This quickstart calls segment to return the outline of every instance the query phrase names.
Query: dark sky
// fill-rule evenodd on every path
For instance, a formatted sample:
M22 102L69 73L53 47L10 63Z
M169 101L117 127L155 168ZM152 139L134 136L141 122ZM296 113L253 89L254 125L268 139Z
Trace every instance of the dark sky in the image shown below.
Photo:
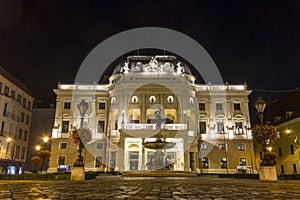
M231 83L247 83L250 89L255 89L250 99L260 94L269 100L283 94L277 91L293 89L300 85L299 71L300 61L300 1L245 1L213 1L209 0L181 1L140 1L122 0L118 1L94 0L0 0L0 65L6 69L32 89L36 99L43 100L46 104L55 103L55 97L52 89L57 87L58 80L64 83L70 83L74 81L77 71L83 60L94 47L109 37L122 31L134 28L151 26L169 28L184 33L199 42L207 51L218 66L224 81ZM274 91L259 91L257 90L270 90Z

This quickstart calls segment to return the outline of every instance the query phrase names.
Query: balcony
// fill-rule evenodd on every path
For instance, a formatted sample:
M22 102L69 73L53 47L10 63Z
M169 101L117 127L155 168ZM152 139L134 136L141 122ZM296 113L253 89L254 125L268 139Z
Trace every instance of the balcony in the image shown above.
M156 124L126 124L125 126L125 130L156 130ZM164 130L187 130L187 124L163 124L162 126L161 124L161 129Z

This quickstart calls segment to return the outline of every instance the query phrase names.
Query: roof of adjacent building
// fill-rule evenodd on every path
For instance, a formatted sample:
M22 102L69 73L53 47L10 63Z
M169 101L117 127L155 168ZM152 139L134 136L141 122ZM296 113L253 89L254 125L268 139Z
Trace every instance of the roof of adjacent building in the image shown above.
M33 97L33 93L31 89L30 89L24 84L10 73L2 67L0 65L0 75L1 75L16 85L21 89Z

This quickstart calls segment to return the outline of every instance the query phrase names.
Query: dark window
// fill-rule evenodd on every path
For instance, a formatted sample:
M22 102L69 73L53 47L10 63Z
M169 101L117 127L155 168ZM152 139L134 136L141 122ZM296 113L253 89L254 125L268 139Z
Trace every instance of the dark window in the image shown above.
M62 133L68 133L69 131L69 121L62 121Z
M70 109L71 103L69 102L64 102L64 109Z
M29 100L27 106L28 110L31 110L31 102Z
M234 103L234 110L241 110L241 106L240 103Z
M209 168L208 157L203 157L202 160L202 168L207 169Z
M238 134L244 134L243 127L243 123L241 122L235 122L235 133Z
M24 122L25 115L22 111L20 118L20 122Z
M221 134L225 132L224 129L224 122L217 122L217 133Z
M105 109L105 103L99 103L99 109Z
M242 166L246 166L247 165L246 162L246 158L240 158L240 165Z
M199 110L205 110L205 103L199 103Z
M4 125L5 123L6 122L2 121L0 133L0 136L3 136L4 129Z
M60 149L66 149L67 147L67 143L60 143Z
M2 92L2 82L0 82L0 95Z
M282 150L280 146L278 149L278 152L279 156L282 156Z
M19 158L20 154L20 146L18 144L16 148L15 158Z
M9 96L9 87L5 86L4 94L5 96Z
M22 147L21 154L21 159L24 159L25 157L25 147Z
M24 131L23 140L26 141L27 141L28 133L25 129Z
M284 167L285 166L281 165L281 173L284 174Z
M293 172L296 173L297 173L297 171L296 164L293 164Z
M103 149L103 143L97 143L97 149Z
M200 134L206 134L206 122L199 122Z
M219 150L226 150L226 145L224 144L219 144Z
M3 116L6 116L7 115L6 111L7 113L7 103L5 103L4 106L3 112Z
M227 159L224 157L220 159L221 163L220 161L221 167L221 169L227 169Z
M59 156L58 161L58 165L64 165L65 163L65 156Z
M26 117L25 123L28 124L29 124L29 116L27 114Z
M25 109L26 105L26 101L27 102L26 98L23 98L22 103L22 105Z
M17 100L20 104L21 100L21 95L18 94L17 96Z
M292 144L290 146L290 153L293 154L294 154L294 148Z
M201 146L201 150L207 150L207 144L206 143L202 143Z
M116 120L115 119L114 130L117 130L118 128L118 120Z
M245 147L244 144L238 144L238 150L241 151L245 151Z
M223 110L222 103L216 103L216 110Z
M101 167L102 163L102 156L96 156L96 160L95 167Z
M104 133L104 129L105 121L98 121L97 132L100 133Z
M15 99L15 91L13 90L11 90L11 98Z
M19 129L18 139L22 139L23 131L22 129Z

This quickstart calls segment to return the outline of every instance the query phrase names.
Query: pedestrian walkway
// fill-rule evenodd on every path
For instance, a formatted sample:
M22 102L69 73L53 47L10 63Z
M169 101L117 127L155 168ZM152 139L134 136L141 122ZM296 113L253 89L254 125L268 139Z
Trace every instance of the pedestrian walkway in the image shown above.
M214 199L214 200L229 199L300 199L300 181L290 181L262 182L258 180L232 179L210 178L172 178L128 177L105 177L87 181L0 181L0 199L60 199L70 199L74 200L79 199L133 199L147 199L151 200L158 199L166 200L173 199Z

